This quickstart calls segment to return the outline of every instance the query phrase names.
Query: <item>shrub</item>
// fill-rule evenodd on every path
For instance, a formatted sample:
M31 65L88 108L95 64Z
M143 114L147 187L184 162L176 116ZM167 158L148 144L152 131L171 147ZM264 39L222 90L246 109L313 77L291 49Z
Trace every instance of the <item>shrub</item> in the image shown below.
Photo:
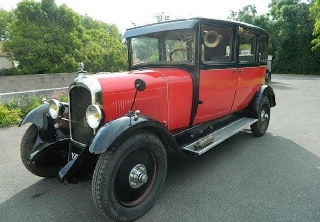
M28 102L20 107L22 111L23 115L25 115L32 110L37 107L41 105L42 103L42 101L43 97L29 97Z
M11 100L5 104L0 104L0 127L9 126L19 123L24 116L29 112L37 107L41 105L44 98L43 96L32 96L30 97L26 97L28 98L22 97L16 98ZM65 91L63 91L58 95L60 96L54 96L55 99L57 99L62 102L68 102L68 97Z
M55 96L52 98L59 100L61 102L68 102L68 96L66 92L65 91L61 91L59 95L60 96Z
M21 120L22 112L19 108L15 108L11 109L2 104L0 104L0 127L3 126L8 126L19 123Z

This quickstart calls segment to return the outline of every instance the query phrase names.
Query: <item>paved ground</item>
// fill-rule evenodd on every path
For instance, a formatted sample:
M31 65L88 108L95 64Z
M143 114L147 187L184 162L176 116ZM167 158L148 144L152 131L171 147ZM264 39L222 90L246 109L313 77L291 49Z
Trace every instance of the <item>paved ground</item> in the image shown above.
M192 161L187 161L183 159L174 159L169 162L167 179L159 199L150 211L137 221L143 222L158 221L199 221L204 222L219 221L307 221L320 221L320 78L302 76L274 75L272 84L277 97L277 106L272 109L271 122L268 132L264 137L255 138L247 131L241 132L209 152ZM0 130L0 221L9 222L44 222L59 221L63 222L104 221L97 212L91 198L91 186L90 181L79 184L66 186L58 183L55 179L43 179L32 175L22 165L19 154L19 144L26 127L9 127Z

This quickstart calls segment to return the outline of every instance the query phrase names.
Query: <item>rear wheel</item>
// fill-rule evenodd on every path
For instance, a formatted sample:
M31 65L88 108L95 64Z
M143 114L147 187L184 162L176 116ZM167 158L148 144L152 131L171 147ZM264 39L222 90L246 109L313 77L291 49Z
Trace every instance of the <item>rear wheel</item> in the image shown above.
M255 123L251 125L251 130L254 136L259 137L264 135L268 128L269 123L270 119L270 102L267 96L263 95L260 102L258 113L258 121Z
M131 221L141 216L151 208L157 197L165 180L167 168L167 158L165 149L161 141L154 135L147 131L139 131L125 138L121 142L104 153L100 156L94 172L92 184L92 193L95 204L100 212L107 218L119 221Z
M34 145L38 136L38 129L36 125L32 123L26 131L22 139L20 148L21 158L24 165L30 172L38 176L43 177L55 177L61 168L61 166L46 166L38 165L35 163L31 163L30 160L30 155L32 151Z

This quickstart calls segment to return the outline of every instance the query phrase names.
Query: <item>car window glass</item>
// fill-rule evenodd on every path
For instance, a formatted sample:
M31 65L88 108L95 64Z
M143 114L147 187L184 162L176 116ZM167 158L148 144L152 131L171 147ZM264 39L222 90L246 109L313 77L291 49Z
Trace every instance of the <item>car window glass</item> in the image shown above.
M255 61L256 43L257 35L249 31L244 31L240 36L239 55L239 61L242 62L248 62Z
M221 63L232 62L233 60L233 55L232 51L233 49L232 45L234 41L233 40L233 30L230 28L219 27L215 26L211 26L205 25L204 27L203 25L202 42L202 56L201 58L203 62L217 63Z
M262 62L267 62L268 55L267 54L267 37L265 36L260 36L259 41L259 61Z
M133 65L135 64L142 63L146 63L155 61L159 61L159 53L158 40L157 38L147 37L141 37L139 38L134 38L132 41L132 51L133 49L132 57L132 61Z
M180 30L173 30L162 32L156 32L137 37L131 39L132 55L132 63L133 65L150 63L155 64L169 64L190 63L194 63L194 30L190 29L184 29Z

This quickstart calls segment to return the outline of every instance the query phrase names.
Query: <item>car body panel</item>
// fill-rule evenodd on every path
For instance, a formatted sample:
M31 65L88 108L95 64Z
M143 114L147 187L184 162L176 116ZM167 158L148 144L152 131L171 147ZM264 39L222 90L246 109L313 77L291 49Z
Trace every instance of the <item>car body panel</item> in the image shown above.
M192 81L189 73L185 70L172 68L160 68L156 69L138 70L133 71L113 74L103 74L95 75L102 88L103 94L103 107L109 107L103 110L105 115L104 123L105 123L118 118L127 114L130 109L133 102L133 96L135 93L134 83L135 79L140 79L144 80L147 86L143 92L138 92L137 95L136 100L133 106L133 111L140 110L142 114L151 117L167 126L169 130L186 127L189 123L192 100Z

